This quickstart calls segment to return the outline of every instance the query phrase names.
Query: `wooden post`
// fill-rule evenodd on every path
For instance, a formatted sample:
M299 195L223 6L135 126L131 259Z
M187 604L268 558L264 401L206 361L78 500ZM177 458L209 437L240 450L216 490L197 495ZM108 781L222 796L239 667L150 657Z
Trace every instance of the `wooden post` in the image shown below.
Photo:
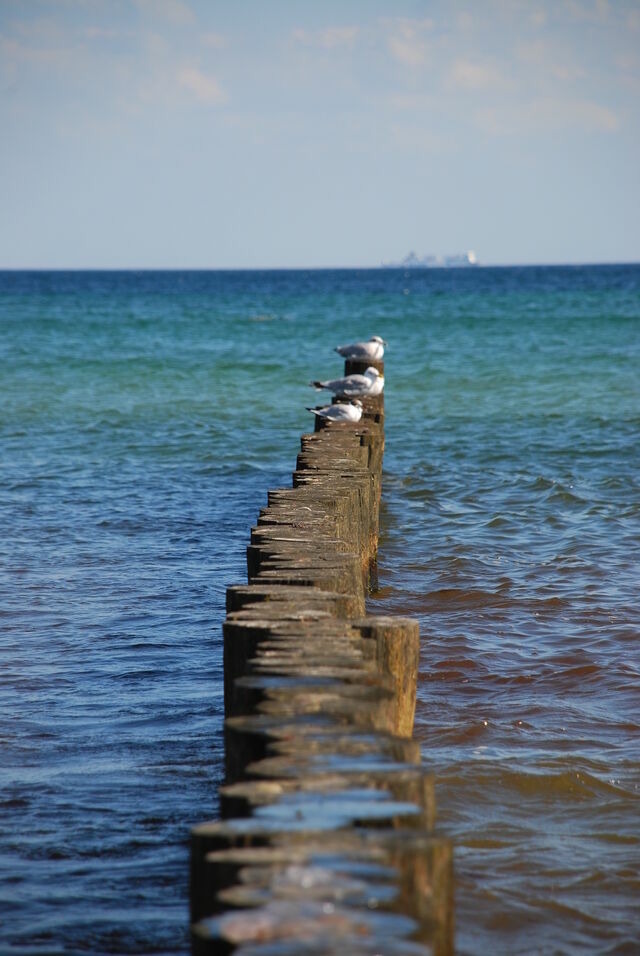
M248 583L227 589L227 617L223 625L226 781L219 794L222 819L195 826L191 838L191 893L192 953L227 954L246 944L256 956L323 954L384 952L391 956L422 951L447 956L453 952L452 853L450 842L434 835L435 804L433 779L421 768L419 744L412 738L420 646L417 622L406 618L365 616L366 591L375 581L384 437L384 398L366 398L360 423L327 423L316 418L316 431L302 437L291 488L271 490L247 546ZM370 364L384 372L383 362L349 362L344 372L363 372Z

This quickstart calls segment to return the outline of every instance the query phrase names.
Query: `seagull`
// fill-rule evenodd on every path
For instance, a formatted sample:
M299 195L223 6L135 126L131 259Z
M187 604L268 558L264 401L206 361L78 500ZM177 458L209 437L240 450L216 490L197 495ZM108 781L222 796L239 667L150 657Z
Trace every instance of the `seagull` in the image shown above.
M379 336L375 335L365 342L358 342L336 347L336 351L345 358L379 360L383 358L386 342Z
M370 367L362 374L353 374L336 380L320 381L316 380L309 383L318 390L326 389L331 391L338 396L350 397L379 395L382 391L384 386L384 378L376 368Z
M363 412L362 402L357 399L354 399L347 403L342 403L334 404L318 408L307 407L307 410L319 417L332 421L346 421L357 422L361 419Z

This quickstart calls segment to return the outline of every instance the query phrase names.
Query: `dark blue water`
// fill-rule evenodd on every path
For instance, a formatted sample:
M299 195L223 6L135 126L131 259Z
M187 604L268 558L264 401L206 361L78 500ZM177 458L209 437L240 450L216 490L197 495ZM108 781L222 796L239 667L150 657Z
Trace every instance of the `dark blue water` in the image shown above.
M308 379L340 371L332 345L376 332L391 342L385 361L387 438L380 590L371 609L417 615L424 635L417 726L427 764L438 773L439 827L456 839L458 949L465 953L632 953L638 948L638 673L640 513L640 266L349 272L185 273L0 273L0 641L0 729L3 831L0 840L1 951L9 953L184 953L187 948L187 843L189 826L214 814L221 763L221 624L226 585L243 579L247 535L270 488L290 483L300 433L310 428Z

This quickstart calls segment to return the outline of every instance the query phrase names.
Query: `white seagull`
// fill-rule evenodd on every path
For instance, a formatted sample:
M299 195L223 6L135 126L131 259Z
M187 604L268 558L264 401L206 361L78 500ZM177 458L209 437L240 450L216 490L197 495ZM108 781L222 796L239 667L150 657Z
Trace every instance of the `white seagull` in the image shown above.
M357 422L361 419L363 412L362 404L357 398L347 403L342 403L334 404L318 408L307 407L307 410L319 417L333 421L346 421Z
M314 380L309 384L318 390L326 389L331 391L337 396L345 397L368 396L380 395L384 386L384 377L375 367L370 367L362 374L353 374L339 379L323 381Z
M381 360L384 354L384 350L387 343L379 336L375 335L365 342L357 342L336 347L335 351L347 359L358 359Z

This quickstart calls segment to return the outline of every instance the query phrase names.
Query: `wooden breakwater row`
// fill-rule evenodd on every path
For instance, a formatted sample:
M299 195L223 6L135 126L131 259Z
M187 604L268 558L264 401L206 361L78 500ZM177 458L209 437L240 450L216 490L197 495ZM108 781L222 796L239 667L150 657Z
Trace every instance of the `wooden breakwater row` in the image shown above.
M451 845L433 833L435 811L432 779L421 768L419 745L412 737L419 652L418 623L409 619L365 616L365 597L376 558L384 433L383 396L364 400L364 417L358 424L317 422L315 433L303 436L292 488L272 491L253 531L247 551L248 583L227 589L227 616L223 626L226 780L220 791L220 819L194 827L191 844L192 953L244 956L306 956L383 953L392 956L453 953ZM363 370L357 363L347 362L346 373Z

